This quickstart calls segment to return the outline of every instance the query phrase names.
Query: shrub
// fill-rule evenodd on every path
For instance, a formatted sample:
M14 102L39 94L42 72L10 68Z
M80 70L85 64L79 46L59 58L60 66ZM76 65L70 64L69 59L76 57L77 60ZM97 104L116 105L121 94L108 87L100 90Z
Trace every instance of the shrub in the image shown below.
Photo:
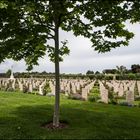
M124 106L128 106L128 103L126 102L120 102L119 105Z
M68 99L79 100L84 100L80 94L70 94L68 97Z
M88 97L88 101L93 102L95 102L100 99L99 85L98 81L96 81L93 88L91 90Z
M99 84L97 80L96 80L94 84L94 86L99 87Z
M98 102L96 103L99 103L106 104L100 99L96 101Z
M140 107L140 103L138 103L138 107Z
M135 97L135 101L140 101L140 96L136 96L138 97Z
M105 75L104 79L107 80L113 80L113 76Z
M24 85L23 86L23 93L28 93L28 87Z
M135 96L139 96L138 85L137 87L137 82L135 83L134 92Z
M118 104L118 103L116 98L109 100L109 104L113 104L114 105Z
M95 78L100 80L104 79L105 75L103 74L97 74L96 73Z
M13 92L15 90L11 87L8 87L6 90L6 91Z
M44 95L46 95L46 94L51 92L51 90L48 82L46 82L46 86L45 84L43 91Z
M125 99L125 96L118 96L115 98L119 100L120 99Z
M88 96L88 101L93 102L95 102L101 98L99 96L95 94L96 95L92 95Z

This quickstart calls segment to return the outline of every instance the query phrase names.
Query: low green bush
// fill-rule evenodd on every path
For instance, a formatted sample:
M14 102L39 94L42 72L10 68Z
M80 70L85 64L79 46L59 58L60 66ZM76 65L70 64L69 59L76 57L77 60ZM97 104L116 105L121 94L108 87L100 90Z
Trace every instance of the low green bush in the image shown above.
M51 92L51 90L48 82L46 82L46 84L43 90L44 95L46 95L46 94Z
M68 97L68 99L79 100L84 100L80 94L70 94Z
M88 97L88 101L93 102L95 102L101 98L99 96L95 94L96 95L89 95Z
M91 90L88 96L88 101L93 102L95 102L100 99L100 94L99 87L99 83L96 81L93 88Z
M124 101L125 102L120 102L119 105L124 106L128 106L128 103Z
M138 97L135 97L135 101L140 101L140 96L136 96Z
M118 103L116 98L109 100L109 104L113 104L114 105L118 104Z

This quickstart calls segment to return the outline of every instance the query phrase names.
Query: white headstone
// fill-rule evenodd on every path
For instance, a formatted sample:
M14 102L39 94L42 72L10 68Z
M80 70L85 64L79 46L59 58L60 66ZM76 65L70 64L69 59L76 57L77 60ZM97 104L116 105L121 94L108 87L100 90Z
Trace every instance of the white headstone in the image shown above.
M134 93L132 91L128 90L126 93L126 101L128 104L129 105L134 105Z

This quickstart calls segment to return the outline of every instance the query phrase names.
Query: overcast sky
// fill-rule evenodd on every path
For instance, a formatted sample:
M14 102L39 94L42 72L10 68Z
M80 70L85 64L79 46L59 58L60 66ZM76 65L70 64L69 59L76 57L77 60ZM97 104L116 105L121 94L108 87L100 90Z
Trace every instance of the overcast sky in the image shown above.
M140 64L140 24L136 24L132 25L129 24L127 25L129 30L134 32L135 33L135 37L131 40L129 46L125 47L121 47L119 48L113 49L109 52L103 54L99 54L95 52L93 48L91 48L91 42L87 39L83 37L76 37L70 32L66 32L60 31L60 40L63 40L67 39L68 41L68 45L70 49L70 55L66 56L64 59L64 61L60 63L60 69L61 73L85 73L88 71L86 70L100 71L100 72L105 69L109 69L116 68L116 66L124 65L125 66L129 69L130 68L132 64ZM0 74L1 72L5 72L13 66L13 71L15 72L19 72L26 71L26 66L24 61L15 62L11 60L6 60L6 61L0 64ZM54 65L53 63L49 61L49 59L46 54L44 58L39 60L39 66L35 66L33 70L34 71L38 71L42 72L43 71L50 72L54 72Z

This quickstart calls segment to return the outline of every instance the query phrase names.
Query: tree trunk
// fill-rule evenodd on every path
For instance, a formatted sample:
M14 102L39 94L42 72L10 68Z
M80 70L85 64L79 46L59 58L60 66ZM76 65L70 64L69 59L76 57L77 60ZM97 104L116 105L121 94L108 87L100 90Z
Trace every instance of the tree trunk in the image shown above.
M56 80L55 87L55 100L54 111L53 122L53 126L58 127L59 125L59 110L60 96L60 85L59 70L59 28L57 23L55 23L55 82Z

